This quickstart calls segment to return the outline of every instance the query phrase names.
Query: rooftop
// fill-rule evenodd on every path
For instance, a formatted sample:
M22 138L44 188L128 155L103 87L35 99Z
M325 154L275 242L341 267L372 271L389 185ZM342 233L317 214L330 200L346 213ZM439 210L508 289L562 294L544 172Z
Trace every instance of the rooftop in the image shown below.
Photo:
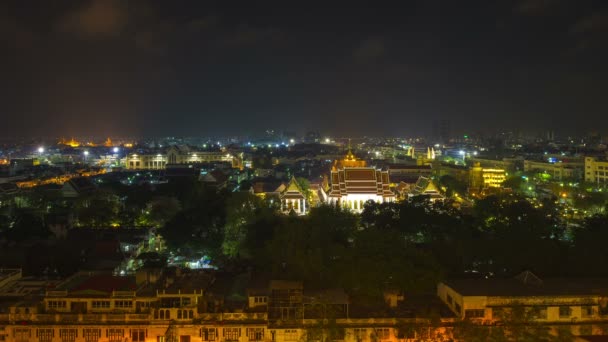
M530 272L525 272L516 277L504 279L499 278L481 279L454 279L443 282L448 286L462 295L467 296L574 296L599 295L608 295L608 278L551 278L541 279L537 277Z

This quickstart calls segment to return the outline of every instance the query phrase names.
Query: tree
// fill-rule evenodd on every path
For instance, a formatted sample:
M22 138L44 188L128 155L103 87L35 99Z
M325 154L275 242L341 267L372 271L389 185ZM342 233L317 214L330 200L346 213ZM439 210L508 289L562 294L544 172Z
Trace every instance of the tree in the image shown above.
M310 189L310 183L307 178L300 177L296 177L296 181L302 190L305 197L308 201L310 201L312 196L312 192Z
M50 230L45 225L41 215L28 210L20 210L16 212L13 225L6 233L8 239L16 241L21 241L34 238L48 238L51 234Z
M156 226L161 227L172 218L181 210L181 206L179 202L176 198L172 197L161 196L154 199L148 203L147 207L148 217L151 224Z
M224 229L224 240L222 244L222 248L223 254L230 258L236 258L241 256L242 253L245 257L247 251L243 248L248 235L247 228L249 223L253 222L256 216L256 211L263 207L263 201L258 197L247 192L233 193L226 203L226 223Z
M451 197L456 194L462 194L460 195L466 194L467 190L467 184L459 180L452 176L448 175L443 175L439 180L439 184L441 188L446 188L445 193L447 197Z

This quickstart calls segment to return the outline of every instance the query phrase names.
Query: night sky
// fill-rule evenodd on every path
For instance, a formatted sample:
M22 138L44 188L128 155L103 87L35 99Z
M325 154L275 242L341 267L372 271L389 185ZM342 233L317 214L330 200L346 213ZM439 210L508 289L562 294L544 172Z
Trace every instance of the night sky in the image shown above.
M608 132L608 0L437 1L433 0L389 2L287 1L152 1L116 0L48 1L0 1L0 91L2 135L15 136L221 135L254 134L269 128L303 133L310 129L340 135L420 135L432 132L433 120L450 119L455 132L477 133L510 130L533 131L554 130L559 133Z

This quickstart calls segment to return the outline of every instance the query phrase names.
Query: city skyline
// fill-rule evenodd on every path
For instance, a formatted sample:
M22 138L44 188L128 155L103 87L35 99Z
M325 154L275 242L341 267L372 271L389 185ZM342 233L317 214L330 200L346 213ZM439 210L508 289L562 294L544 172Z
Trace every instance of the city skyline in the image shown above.
M140 1L88 0L57 3L38 2L36 7L13 1L0 4L3 37L8 51L0 57L4 97L4 125L11 128L6 136L71 136L250 135L270 127L301 133L319 128L340 136L386 135L395 136L432 134L435 121L450 120L454 134L505 131L554 131L558 134L606 133L606 106L602 90L606 88L607 6L600 1L546 1L536 0L481 2L414 1L394 6L300 6L270 3L265 6L243 3L238 5Z

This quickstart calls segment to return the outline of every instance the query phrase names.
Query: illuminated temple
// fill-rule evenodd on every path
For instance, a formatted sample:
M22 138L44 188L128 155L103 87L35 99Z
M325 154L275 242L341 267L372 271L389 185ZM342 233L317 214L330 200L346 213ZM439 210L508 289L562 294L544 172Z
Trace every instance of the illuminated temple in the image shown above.
M374 167L368 167L364 160L358 160L354 155L349 146L349 150L344 159L335 161L332 167L330 180L331 184L328 196L328 203L346 208L356 212L362 212L364 203L370 200L380 203L395 201L395 196L389 187L390 184L388 171L383 171Z

